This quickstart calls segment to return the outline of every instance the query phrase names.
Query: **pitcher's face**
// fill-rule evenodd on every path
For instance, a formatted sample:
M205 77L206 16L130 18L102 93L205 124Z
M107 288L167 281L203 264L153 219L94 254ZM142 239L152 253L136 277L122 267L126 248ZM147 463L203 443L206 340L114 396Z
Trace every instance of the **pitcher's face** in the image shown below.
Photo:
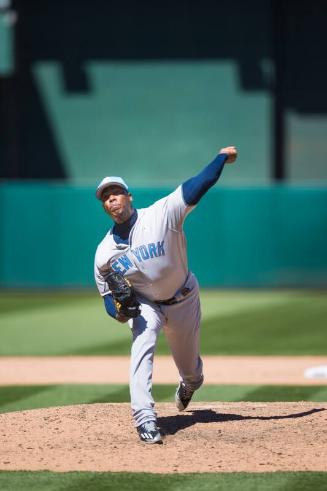
M124 223L131 216L133 211L132 204L132 197L130 193L123 188L117 185L113 185L105 189L102 194L101 200L103 204L103 207L107 214L117 223Z

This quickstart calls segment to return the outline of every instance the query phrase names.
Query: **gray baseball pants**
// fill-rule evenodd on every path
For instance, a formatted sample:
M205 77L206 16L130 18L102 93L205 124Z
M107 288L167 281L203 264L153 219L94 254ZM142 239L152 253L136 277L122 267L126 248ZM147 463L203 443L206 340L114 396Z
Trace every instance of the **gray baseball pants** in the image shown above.
M147 421L156 419L155 405L152 395L152 379L154 355L157 339L162 328L163 330L179 373L181 381L194 390L199 388L203 382L202 361L199 355L199 332L201 315L198 283L194 275L190 274L186 286L191 287L191 292L178 303L171 305L159 305L141 298L141 315L130 321L133 339L131 354L130 377L130 384L131 406L136 427Z

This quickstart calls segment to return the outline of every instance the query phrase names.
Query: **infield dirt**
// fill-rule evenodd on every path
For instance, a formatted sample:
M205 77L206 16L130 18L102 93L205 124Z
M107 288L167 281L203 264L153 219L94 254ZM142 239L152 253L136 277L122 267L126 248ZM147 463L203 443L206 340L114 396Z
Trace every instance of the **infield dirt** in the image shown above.
M48 357L44 356L32 357L0 357L0 386L18 385L85 384L127 384L129 380L129 357L123 356L66 356ZM327 364L327 358L322 356L203 356L205 384L233 384L322 385L327 385L327 378L305 378L305 371L312 367ZM153 382L159 384L177 384L179 377L178 372L171 356L155 356Z
M172 403L157 403L158 421L165 438L163 445L147 445L139 441L132 423L129 404L95 404L58 407L0 414L0 470L104 471L126 471L160 473L205 472L223 472L312 471L327 471L327 404L306 402L290 403L281 402L271 403L192 403L190 409L180 414Z

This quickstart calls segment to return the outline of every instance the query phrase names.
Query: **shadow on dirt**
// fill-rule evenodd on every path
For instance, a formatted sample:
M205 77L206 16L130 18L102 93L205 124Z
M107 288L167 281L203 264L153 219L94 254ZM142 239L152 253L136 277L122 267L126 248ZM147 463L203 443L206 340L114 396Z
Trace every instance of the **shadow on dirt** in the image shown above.
M231 421L256 420L278 420L300 418L308 416L318 412L325 411L327 408L315 408L303 412L285 415L259 416L244 416L236 414L224 414L218 413L211 409L188 411L181 415L162 417L158 417L158 425L164 435L172 435L183 429L199 423L213 423L211 422L221 423Z

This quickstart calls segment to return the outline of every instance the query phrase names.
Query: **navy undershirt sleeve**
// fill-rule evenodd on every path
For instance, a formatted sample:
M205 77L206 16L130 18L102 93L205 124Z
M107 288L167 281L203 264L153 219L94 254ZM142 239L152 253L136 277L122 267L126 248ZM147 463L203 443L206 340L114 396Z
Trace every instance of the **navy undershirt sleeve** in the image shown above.
M116 319L116 315L117 313L113 298L111 294L108 294L103 297L106 310L109 315L115 319Z
M224 165L228 157L228 154L220 154L208 165L197 175L189 179L182 184L182 188L183 196L184 200L187 205L193 205L197 204L203 195L216 183L220 176Z

